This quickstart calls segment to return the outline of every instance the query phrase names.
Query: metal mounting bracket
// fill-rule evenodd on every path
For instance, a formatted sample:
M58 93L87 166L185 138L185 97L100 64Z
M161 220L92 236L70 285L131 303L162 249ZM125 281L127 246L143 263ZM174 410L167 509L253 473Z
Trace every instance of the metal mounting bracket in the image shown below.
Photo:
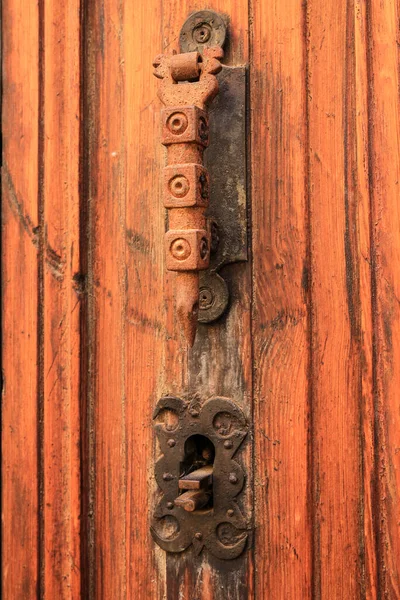
M248 260L247 219L246 145L246 67L242 66L230 67L224 66L217 77L219 85L219 92L210 110L210 137L212 141L205 155L205 165L209 172L211 182L209 207L206 213L214 225L209 268L200 273L199 311L198 320L203 323L209 323L219 318L227 308L229 297L227 284L218 272L227 264Z
M155 76L162 80L158 93L165 107L162 112L162 143L167 149L167 165L164 170L163 183L164 206L168 209L168 229L165 240L167 270L177 271L175 280L177 314L189 345L193 345L198 321L209 324L219 318L227 308L229 297L228 288L220 272L226 264L247 260L246 158L246 67L224 67L221 62L226 34L226 18L211 11L201 11L190 16L183 26L180 37L182 54L160 55L154 60Z

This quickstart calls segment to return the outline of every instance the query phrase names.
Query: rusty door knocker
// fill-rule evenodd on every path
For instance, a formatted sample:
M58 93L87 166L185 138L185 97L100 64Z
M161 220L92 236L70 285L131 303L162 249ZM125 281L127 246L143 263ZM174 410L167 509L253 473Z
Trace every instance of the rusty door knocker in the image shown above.
M199 296L199 271L208 268L210 260L211 236L210 225L204 213L209 203L209 174L203 163L203 153L209 142L208 106L218 92L218 83L215 76L222 68L220 61L223 55L222 47L204 48L203 56L197 51L169 56L160 54L154 61L155 76L163 80L158 94L165 107L162 111L162 143L167 147L167 165L164 169L163 182L163 194L164 206L168 209L169 227L165 239L167 270L176 271L176 301L178 317L189 345L193 345L197 327Z

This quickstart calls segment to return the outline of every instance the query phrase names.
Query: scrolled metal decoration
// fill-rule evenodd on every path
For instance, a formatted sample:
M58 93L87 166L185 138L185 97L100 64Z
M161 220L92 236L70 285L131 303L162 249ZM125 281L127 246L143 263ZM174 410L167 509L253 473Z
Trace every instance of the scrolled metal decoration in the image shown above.
M162 453L155 466L155 475L162 494L153 516L151 531L154 539L160 547L169 552L182 552L192 545L198 554L205 548L213 555L222 559L232 559L238 557L245 548L249 531L248 523L239 506L237 499L245 483L245 475L242 467L234 458L248 432L248 422L242 410L230 398L212 397L202 405L198 402L190 403L176 397L168 396L160 399L153 415L155 429Z

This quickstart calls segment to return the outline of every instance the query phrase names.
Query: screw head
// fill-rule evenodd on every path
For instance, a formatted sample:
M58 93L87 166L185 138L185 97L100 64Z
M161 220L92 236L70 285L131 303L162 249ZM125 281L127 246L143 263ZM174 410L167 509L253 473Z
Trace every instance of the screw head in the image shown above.
M178 135L182 134L186 130L188 126L188 120L186 115L182 112L174 112L168 117L167 122L167 127L172 134Z
M163 480L166 481L171 481L173 479L173 475L170 473L164 473L163 476Z
M194 537L198 540L202 540L202 536L203 537L201 532L197 532Z
M167 502L167 508L170 510L174 508L174 503L172 502Z
M203 44L210 40L211 34L211 30L210 26L206 23L202 23L196 27L193 32L193 39L198 43Z
M227 515L228 517L232 517L234 514L234 510L232 509L228 509L227 511Z
M236 484L238 481L238 479L235 473L230 473L229 478L229 482L232 484Z
M185 260L189 257L191 253L191 249L190 245L186 239L182 238L178 238L173 241L170 247L170 251L173 257L178 260Z
M171 438L172 439L169 439L167 443L170 448L174 447L176 445L176 441L175 440Z
M231 449L233 447L233 443L232 440L226 440L224 443L225 450L226 449Z
M212 290L208 287L202 287L199 291L199 308L202 310L206 310L210 308L213 304L215 298Z

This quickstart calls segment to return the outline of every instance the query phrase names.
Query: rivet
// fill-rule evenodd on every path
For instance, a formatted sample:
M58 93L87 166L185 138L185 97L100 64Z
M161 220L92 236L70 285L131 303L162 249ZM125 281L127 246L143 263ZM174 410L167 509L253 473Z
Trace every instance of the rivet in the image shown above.
M201 540L203 536L202 537L202 533L198 532L197 532L194 537L198 540Z
M191 252L190 244L183 238L178 238L173 241L170 247L170 251L173 257L178 260L185 260L190 256Z
M172 439L169 439L167 443L170 448L171 446L171 448L175 446L176 445L176 441L175 440L171 438Z
M170 473L164 473L163 476L163 480L166 481L171 481L173 479L173 475Z
M194 29L193 33L193 37L196 42L202 44L206 43L210 38L211 36L211 29L209 25L205 23L202 23Z
M224 443L225 450L226 449L231 449L233 446L233 442L230 440L226 440Z
M202 238L200 242L200 251L199 249L201 259L205 259L208 253L208 243L206 238Z
M232 509L228 509L227 514L228 517L232 517L234 514L234 510Z
M198 417L200 413L199 412L197 409L194 409L190 410L190 412L191 416L196 418L197 417Z
M229 482L233 484L236 484L238 481L238 479L236 475L234 474L236 473L231 473L229 476Z
M172 502L167 502L167 508L171 510L172 509L174 508L174 503Z
M186 130L188 125L188 121L186 115L182 112L175 112L169 116L167 122L167 126L170 131L174 134L180 135Z
M170 191L175 197L180 198L184 197L188 192L190 188L190 185L188 180L185 176L181 175L177 175L171 179L169 183L169 187Z
M202 310L206 310L210 308L212 306L215 299L214 295L210 287L202 287L199 291L199 308Z

